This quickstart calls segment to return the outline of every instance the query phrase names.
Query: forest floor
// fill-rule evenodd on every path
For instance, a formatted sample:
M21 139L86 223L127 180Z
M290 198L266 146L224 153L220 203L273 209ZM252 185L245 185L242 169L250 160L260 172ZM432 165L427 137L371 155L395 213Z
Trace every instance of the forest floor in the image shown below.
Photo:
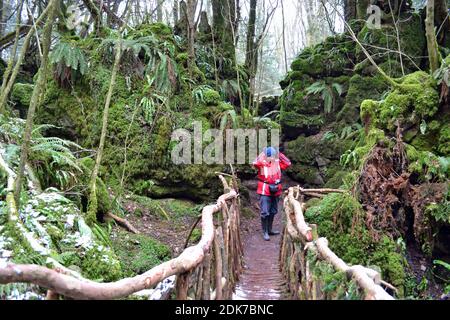
M146 206L131 200L125 202L124 207L127 213L125 217L140 233L149 237L153 238L170 247L173 256L178 256L184 249L184 245L191 227L196 219L194 216L186 214L185 216L174 218L169 220L153 212ZM141 214L136 214L135 212L139 212Z

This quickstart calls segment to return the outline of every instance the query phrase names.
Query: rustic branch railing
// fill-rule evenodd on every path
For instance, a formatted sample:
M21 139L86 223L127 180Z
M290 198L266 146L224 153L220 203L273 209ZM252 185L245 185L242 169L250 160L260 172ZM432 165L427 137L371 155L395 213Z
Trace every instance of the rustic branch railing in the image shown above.
M241 271L241 261L243 249L239 231L240 217L240 207L237 190L229 188L224 178L220 177L227 192L219 197L216 204L205 206L202 211L202 237L196 245L186 248L178 257L163 263L140 275L109 283L99 283L84 278L73 271L58 264L49 264L53 269L37 265L20 265L12 263L4 263L0 265L0 284L15 283L19 282L36 284L50 290L50 296L57 294L76 299L115 299L125 297L143 290L152 288L159 283L170 276L177 275L176 295L178 299L230 299L236 282ZM7 198L9 219L20 224L13 196L14 179L15 175L0 155L0 167L8 176L8 193ZM214 216L217 212L222 214L218 218L215 227ZM232 203L228 206L227 202Z
M348 279L353 279L363 291L365 299L372 300L393 300L394 298L385 291L380 285L382 282L380 275L377 271L359 265L353 266L349 266L332 251L328 246L328 242L326 238L319 238L317 231L317 226L306 224L303 214L305 206L302 200L299 201L299 195L303 200L304 195L314 196L318 194L324 194L332 192L345 192L341 190L327 189L303 189L299 187L293 187L288 189L286 197L284 199L284 210L286 217L286 226L283 233L282 244L280 250L280 262L283 274L287 281L287 287L293 299L315 300L325 298L322 289L322 284L320 279L314 279L307 256L307 251L313 251L317 254L318 258L332 265L336 271L340 271L346 273Z

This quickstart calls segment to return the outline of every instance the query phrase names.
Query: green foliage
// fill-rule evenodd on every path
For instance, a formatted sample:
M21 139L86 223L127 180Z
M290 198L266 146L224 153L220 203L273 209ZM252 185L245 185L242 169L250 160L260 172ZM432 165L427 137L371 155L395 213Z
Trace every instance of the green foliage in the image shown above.
M212 92L209 90L214 90L208 85L202 85L198 86L192 90L192 96L197 104L204 103L206 103L205 98L205 93L209 102L206 104L211 104L211 102L215 103L215 99L211 99L213 100L212 102L209 96L208 95ZM220 95L219 98L220 100Z
M174 59L176 47L173 43L166 41L162 42L152 35L147 35L134 38L121 40L124 53L121 59L126 59L130 55L136 59L142 54L144 56L145 70L145 74L150 75L154 86L157 91L164 93L172 92L177 83L178 74L179 74L178 66ZM111 62L114 53L114 49L118 39L113 37L103 39L99 49L106 57ZM138 72L138 66L131 66L130 68Z
M348 139L352 138L361 131L362 127L359 123L354 123L356 124L346 126L342 129L340 137L340 139Z
M278 122L279 121L280 113L278 110L273 110L262 116L259 116L253 117L253 121L254 125L258 128L260 127L268 129L280 129L280 126ZM271 119L272 115L276 115L275 120Z
M55 46L50 56L50 62L55 65L55 77L58 81L61 84L72 81L76 78L77 74L85 75L88 69L88 62L84 53L74 42L68 43L69 42L59 41Z
M321 284L327 300L359 300L362 298L362 294L353 280L348 280L346 275L344 272L336 271L332 265L328 263L318 259L316 255L309 250L307 258L310 263L310 266L312 270L313 278Z
M123 272L123 276L129 277L144 273L159 264L170 259L171 255L170 249L165 245L154 239L143 235L136 235L127 233L122 231L118 231L113 238L113 244L115 251L119 258Z
M239 86L237 80L233 79L229 80L230 79L226 79L221 83L220 87L220 91L222 98L228 101L239 98L240 87Z
M381 269L383 278L390 282L399 288L403 287L405 280L405 262L394 241L386 236L382 237L380 241L375 241L370 235L365 223L365 214L359 202L349 194L329 194L320 203L307 209L305 217L308 222L317 224L319 235L327 238L331 249L348 264L359 264L368 266L375 265Z
M76 175L82 171L77 162L76 158L72 152L71 148L77 150L81 150L82 148L74 142L55 137L42 137L41 132L46 129L55 127L51 125L41 125L34 128L33 131L32 144L30 150L30 159L37 169L41 181L44 181L47 186L57 186L62 189L66 188L76 180Z
M431 203L426 206L425 210L425 214L430 215L437 221L440 221L446 223L450 223L450 190L448 190L444 198L441 202L437 203Z
M409 163L408 171L418 174L419 182L437 182L441 181L446 182L449 175L450 165L450 158L446 157L437 157L434 153L427 151L419 151L414 147L410 145L406 145L407 156Z
M326 114L330 113L335 109L335 105L336 95L341 96L343 92L343 86L338 83L327 84L323 81L317 81L305 90L307 94L321 94L322 99L324 102L324 111Z
M19 83L15 83L12 90L11 95L11 100L15 102L20 104L21 106L28 107L30 103L32 94L33 93L34 85L32 84Z
M449 275L450 273L450 264L441 260L434 260L433 262L434 268L439 267L440 267L445 270L446 274ZM450 278L443 278L440 276L438 276L440 279L444 281L445 285L445 286L444 290L445 294L450 294Z
M326 131L328 132L325 132L321 139L323 141L328 141L336 139L337 137L335 133L331 131Z
M371 100L365 100L361 105L361 118L366 125L370 124L372 126L389 130L393 133L396 127L395 122L399 120L403 121L407 120L419 123L423 120L429 119L435 115L438 110L439 102L439 95L436 89L436 82L426 73L420 71L408 75L403 78L401 87L390 92L385 99L379 102Z
M223 130L229 127L231 122L231 125L233 129L237 129L239 126L238 118L235 110L233 109L228 109L230 110L225 110L221 115L220 126L220 130Z
M104 227L103 227L97 223L94 223L91 229L96 239L105 246L112 247L112 243L110 238L111 230L112 229L111 224L108 224Z

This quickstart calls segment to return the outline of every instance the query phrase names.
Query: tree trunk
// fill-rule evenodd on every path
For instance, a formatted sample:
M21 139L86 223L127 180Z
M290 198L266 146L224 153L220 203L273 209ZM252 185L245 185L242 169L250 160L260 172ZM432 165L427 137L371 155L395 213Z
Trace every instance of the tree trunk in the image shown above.
M174 0L173 8L173 12L174 26L175 26L179 19L179 4L178 0Z
M254 72L253 66L255 51L255 43L256 21L256 12L257 0L250 0L250 4L249 19L247 30L247 37L246 58L245 63L246 67L251 74L255 73Z
M433 74L439 67L440 63L438 48L434 26L434 13L435 5L434 0L428 0L427 5L426 12L427 14L425 23L426 31L427 44L429 59L430 66L430 70Z
M357 0L345 0L344 3L344 16L346 21L348 22L352 20L356 19L356 4Z
M106 137L108 122L109 113L109 109L118 71L121 58L122 50L122 33L126 23L121 28L119 32L119 38L115 46L115 58L111 76L109 88L105 102L104 110L103 111L102 128L99 145L97 152L96 160L89 185L90 192L89 201L87 212L86 222L91 226L96 220L96 215L98 208L98 202L96 190L96 184L103 153Z
M213 24L215 39L215 43L218 49L222 52L224 57L234 59L235 55L235 49L233 36L232 31L235 24L230 21L235 21L235 9L234 0L212 0L213 20ZM233 5L230 4L232 1Z
M187 0L186 15L187 27L188 49L190 68L194 66L195 62L195 37L196 33L195 16L198 0Z
M282 37L283 49L284 59L285 69L285 73L288 73L289 69L288 64L287 51L286 46L285 23L285 12L283 0L281 0L282 16Z
M86 7L92 16L94 20L94 29L96 33L98 33L101 27L101 12L93 2L92 0L83 0L83 2Z
M439 32L437 36L438 43L442 46L448 47L449 36L450 32L450 21L448 15L448 0L435 0L435 25L439 28Z
M157 21L159 22L163 22L163 6L164 0L158 0L157 3L157 9L156 7L157 15Z
M20 29L21 17L23 5L23 0L21 0L18 8L18 12L16 22L17 23L16 30L14 45L6 68L3 75L2 84L0 92L0 96L1 96L3 92L4 92L8 82L8 80L14 65L14 61L16 57L17 49L20 36ZM4 104L0 104L0 112L2 109L2 105Z
M56 4L57 0L51 0L48 5L49 11L47 20L43 30L43 37L42 41L43 53L40 66L38 73L38 78L33 91L27 116L26 123L21 150L20 162L18 170L14 195L17 207L20 208L20 196L24 174L25 165L28 158L35 111L39 104L42 91L45 89L48 71L48 57L51 41L51 35L56 8Z
M2 0L0 0L0 36L3 36L4 31L5 27L3 23L5 22L4 19L4 1Z
M3 112L4 108L5 108L7 99L18 74L20 68L28 50L30 43L32 37L35 31L35 28L30 28L23 42L21 50L17 61L12 70L11 75L4 88L0 94L0 112ZM49 11L50 7L48 6L36 21L36 25L40 24L44 19ZM3 89L3 83L2 86Z

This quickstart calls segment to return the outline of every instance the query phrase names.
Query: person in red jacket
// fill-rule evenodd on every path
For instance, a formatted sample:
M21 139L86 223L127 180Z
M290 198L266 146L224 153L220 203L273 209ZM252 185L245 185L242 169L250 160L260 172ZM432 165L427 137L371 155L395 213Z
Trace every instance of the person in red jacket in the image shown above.
M278 211L278 204L279 198L282 193L281 176L282 178L281 171L287 169L291 164L290 160L282 153L272 147L268 147L253 161L253 166L259 170L258 175L258 185L257 192L260 196L260 210L262 227L264 240L270 240L270 235L277 235L280 233L272 229L274 217Z

